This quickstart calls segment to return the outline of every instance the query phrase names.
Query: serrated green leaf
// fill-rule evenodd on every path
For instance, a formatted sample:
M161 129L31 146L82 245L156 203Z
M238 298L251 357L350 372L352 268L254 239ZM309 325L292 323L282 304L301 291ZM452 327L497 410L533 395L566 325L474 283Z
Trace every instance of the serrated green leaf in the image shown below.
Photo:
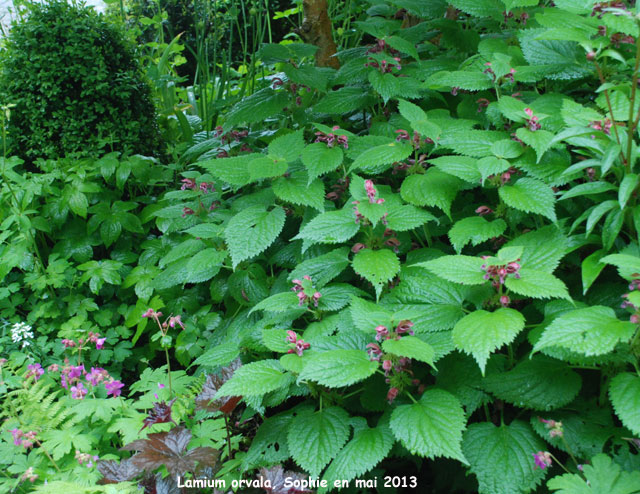
M260 122L280 112L288 104L288 93L283 90L275 91L270 88L264 88L243 99L235 105L227 115L225 123L227 127L234 127L244 123L253 123Z
M333 482L337 480L344 480L349 481L362 475L372 469L385 458L391 449L394 441L389 428L374 428L366 428L355 431L353 438L338 454L324 473L323 479L327 480L329 486L333 486Z
M349 438L349 416L343 408L337 407L332 407L317 411L305 410L298 414L292 421L289 427L287 438L288 447L294 460L299 465L313 477L318 477L322 470L340 451Z
M329 147L324 143L313 143L305 147L301 154L302 161L308 172L309 176L309 183L317 177L336 169L342 164L343 158L343 150L339 147Z
M610 382L609 391L611 402L617 415L624 425L636 435L640 435L640 377L629 372L616 375Z
M632 280L632 274L636 273L640 273L640 257L634 256L627 254L611 254L601 259L600 262L617 266L620 276L628 280Z
M271 157L280 159L286 162L293 163L301 154L305 146L302 129L298 131L282 135L270 142L268 148L268 153Z
M509 206L524 212L541 214L554 222L556 221L555 205L555 197L552 189L540 181L531 178L523 177L518 180L514 185L506 185L499 188L499 194L501 199Z
M366 173L377 173L386 170L391 164L405 159L412 154L413 150L412 146L403 142L394 142L387 144L369 148L359 155L354 161L349 170L361 170Z
M186 268L185 278L184 282L191 283L198 283L206 281L214 277L220 270L227 255L227 251L222 251L212 248L208 248L197 253L189 259Z
M285 174L288 168L287 162L282 160L278 161L266 156L262 156L248 162L247 168L251 182L252 181L268 178L279 177Z
M435 141L440 137L441 130L439 126L429 120L425 112L419 106L402 99L400 99L398 106L401 115L409 121L414 131L418 132L423 137L427 137Z
M504 220L500 218L490 222L481 217L474 216L465 218L455 223L448 233L449 238L456 251L459 253L466 244L470 243L475 246L492 238L500 236L506 229L507 226Z
M348 256L349 252L349 247L341 247L321 256L313 257L297 265L287 278L290 281L294 279L301 279L306 275L312 278L313 284L317 289L321 288L338 275L348 266L349 262Z
M414 336L405 336L398 340L391 339L383 341L382 349L386 352L399 356L414 359L428 364L435 368L433 361L435 354L433 347L427 343Z
M401 188L401 198L407 202L416 206L435 206L442 210L449 216L451 205L457 194L462 182L457 178L441 171L436 168L429 168L425 174L413 175L408 176L403 182Z
M535 356L531 359L525 359L508 372L497 373L486 377L483 383L483 388L500 399L519 407L524 407L536 410L551 410L563 407L571 402L577 395L581 387L581 376L575 372L564 362L544 356Z
M605 264L600 261L603 256L604 252L603 250L597 250L588 256L582 261L581 268L583 292L584 296L593 283L605 267Z
M298 308L299 299L293 291L288 291L275 294L261 301L252 308L249 313L259 310L262 310L270 312L286 312Z
M377 362L369 360L367 353L363 350L359 350L337 349L317 354L310 356L308 361L299 377L299 380L310 380L315 381L322 385L332 388L348 386L365 379L372 375L376 370L378 366Z
M616 344L620 341L629 341L635 330L635 324L618 320L613 309L602 306L594 306L586 308L577 309L564 313L552 321L545 329L533 350L537 351L543 348L558 346L589 356L596 355L602 355L612 351Z
M631 195L637 187L640 181L640 177L636 174L630 173L625 175L625 176L620 184L618 197L621 210L624 209Z
M359 87L344 87L338 90L330 92L320 101L313 108L315 112L330 114L346 114L358 110L367 106L374 101L370 94Z
M292 376L283 372L282 365L276 360L262 360L243 365L237 369L232 376L218 391L217 396L261 396L267 393L288 385L292 380Z
M394 231L401 232L410 230L417 228L430 221L438 222L438 220L435 216L428 212L413 206L414 205L389 205L387 218L388 228Z
M441 86L464 89L470 91L477 91L492 88L493 83L489 76L479 71L440 71L432 75L426 82L427 87L436 88Z
M508 242L504 247L521 246L523 249L520 262L522 266L531 269L544 271L550 273L554 271L565 254L569 245L566 237L562 231L554 225L550 225L537 230L523 234Z
M279 205L270 211L261 206L252 206L235 215L229 222L225 230L225 238L228 245L234 269L242 261L258 255L273 243L282 230L285 220L284 210Z
M552 143L555 134L545 130L540 130L532 131L523 127L517 129L516 136L526 144L532 147L536 153L538 162L540 161L544 153L548 150Z
M307 173L303 172L297 172L288 177L281 177L275 180L272 186L274 194L280 199L284 201L299 205L304 205L312 207L322 212L324 211L324 198L325 194L323 181L319 180L315 180L309 183Z
M484 277L485 273L481 266L485 263L482 258L477 257L458 255L449 255L440 257L429 261L417 263L412 266L422 267L427 269L434 274L446 280L467 285L478 285L486 283Z
M360 275L373 284L379 298L379 296L384 285L394 277L400 271L400 262L395 253L388 249L374 250L368 248L359 251L354 257L352 263L352 267L355 272Z
M565 285L562 281L551 274L543 271L521 268L519 272L520 278L518 279L509 275L505 281L505 286L510 290L517 294L535 298L562 298L572 300Z
M216 178L236 187L240 187L248 184L251 180L247 166L251 160L264 156L258 153L251 154L228 158L213 159L197 163Z
M389 99L401 93L400 88L399 80L393 73L384 73L384 74L377 70L371 70L369 73L368 79L375 91L382 96L384 102L387 103Z
M521 313L513 309L507 308L500 308L493 312L482 310L477 310L467 315L455 324L453 331L453 340L457 348L474 357L484 374L486 363L491 353L503 345L511 342L524 327L525 320Z
M477 165L477 159L464 156L454 156L443 156L427 160L443 172L461 179L467 182L480 185L482 177Z
M493 143L491 147L491 151L497 158L506 159L511 159L516 158L523 154L524 150L523 146L519 143L510 139L505 139ZM494 173L499 173L504 170L502 169L504 165L501 162L500 166L496 167L499 171L493 172ZM483 176L484 178L484 171Z
M392 313L375 303L364 300L360 298L353 298L351 302L350 315L356 329L360 330L373 336L375 335L375 328L380 325L390 328L392 317Z
M208 367L213 367L224 366L228 364L239 356L239 350L237 342L227 342L216 345L201 355L194 361L192 365L202 365Z
M583 473L586 480L577 474L565 474L554 477L547 482L548 488L559 494L598 494L602 493L613 494L640 494L640 472L636 471L630 472L622 471L620 466L612 461L609 457L603 454L599 454L592 459L590 464L583 465Z
M345 242L354 236L358 231L360 227L355 221L355 216L350 208L346 208L338 211L331 211L320 214L305 225L294 239L303 239L311 241L314 243L340 243Z
M526 423L519 421L514 421L507 425L502 425L498 427L488 422L472 424L464 434L462 449L471 466L471 472L475 474L479 484L479 494L519 494L533 490L541 482L545 475L543 470L535 469L532 454L545 449L544 443L538 439Z
M413 454L417 454L428 458L441 457L456 459L466 464L467 462L461 450L462 433L465 428L465 419L464 412L457 398L448 392L438 389L429 389L424 393L419 401L415 404L398 406L391 414L390 426L396 438Z

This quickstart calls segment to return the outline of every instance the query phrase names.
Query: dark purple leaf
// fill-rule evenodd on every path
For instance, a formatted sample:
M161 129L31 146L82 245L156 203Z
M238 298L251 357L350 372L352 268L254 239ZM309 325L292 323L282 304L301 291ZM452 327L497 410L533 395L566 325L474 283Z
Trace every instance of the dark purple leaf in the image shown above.
M266 494L307 494L315 492L310 489L305 489L293 487L294 486L285 487L285 479L289 477L290 481L307 479L308 477L298 472L284 471L284 468L280 464L269 468L262 468L258 474L258 479L264 479L264 484L268 480L271 486L270 488L265 488Z
M103 485L131 480L143 472L143 470L134 465L129 459L125 459L120 462L112 460L99 460L97 463L97 467L99 471L104 477L98 483Z
M218 458L219 452L213 448L205 447L200 447L185 451L191 438L191 431L179 425L168 432L152 433L145 439L137 440L124 446L121 450L134 451L139 451L129 459L137 467L146 471L154 471L163 464L173 477L182 476L187 472L195 472L197 464L204 466L214 466Z
M242 397L234 396L231 397L227 396L216 399L215 397L219 388L232 377L234 373L241 365L240 359L236 359L226 367L222 368L219 374L214 374L208 375L201 392L196 398L196 408L199 410L205 410L211 412L221 411L226 414L230 414L237 405Z
M153 407L146 418L144 419L143 424L141 431L145 428L157 423L164 423L171 422L175 424L171 416L171 408L176 399L176 397L168 403L163 402L155 402Z

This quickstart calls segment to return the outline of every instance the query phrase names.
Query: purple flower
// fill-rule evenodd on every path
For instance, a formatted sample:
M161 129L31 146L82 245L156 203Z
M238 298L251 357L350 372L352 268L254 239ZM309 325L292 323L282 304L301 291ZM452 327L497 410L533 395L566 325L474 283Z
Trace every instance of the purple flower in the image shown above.
M185 327L182 321L181 322L181 317L182 316L178 315L177 316L171 317L170 316L169 321L168 323L171 328L175 328L176 325L180 326L184 331Z
M103 349L103 346L106 340L106 337L102 338L100 338L96 339L96 349L99 350Z
M122 395L120 390L124 387L123 383L117 380L116 380L109 382L105 382L105 387L107 391L107 396L112 395L115 397Z
M400 334L409 333L410 335L414 335L414 330L413 332L412 328L415 324L409 320L403 320L398 323L396 330L397 334Z
M36 382L44 373L44 370L39 363L34 363L36 364L29 364L28 367L29 372L27 374L25 378L26 379L28 379L33 376Z
M87 391L82 382L78 382L76 385L71 387L72 398L82 400L87 393Z
M22 440L21 437L23 436L23 432L18 429L14 429L9 431L12 433L14 445L18 446L22 444Z
M374 343L370 343L366 345L367 351L369 355L369 359L372 361L379 361L383 352L382 351L378 345Z
M92 367L90 372L86 374L86 378L88 382L90 382L93 386L97 386L97 385L108 377L108 373L105 369L101 368L96 368Z
M72 366L68 373L68 377L70 381L71 380L78 378L84 374L85 372L84 365L82 364L78 366Z
M551 453L547 452L540 451L536 453L531 453L534 457L535 466L543 470L552 465Z
M290 330L287 330L287 335L286 340L288 343L292 343L295 344L297 340L297 335L294 331Z
M382 325L380 325L375 328L376 333L376 337L374 338L378 341L381 341L383 338L388 339L389 332L387 328Z

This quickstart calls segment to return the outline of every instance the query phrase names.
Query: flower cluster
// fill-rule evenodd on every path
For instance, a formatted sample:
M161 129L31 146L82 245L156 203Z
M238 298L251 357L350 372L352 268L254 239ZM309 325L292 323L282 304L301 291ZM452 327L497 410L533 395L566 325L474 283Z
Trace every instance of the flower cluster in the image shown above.
M607 135L608 135L612 134L610 130L613 124L609 118L606 119L602 121L594 121L590 122L589 126L595 130L602 131Z
M220 137L222 144L226 144L228 142L234 141L239 142L243 138L248 136L248 130L240 131L233 130L226 133L225 134L222 126L217 126L214 130L215 137Z
M39 363L34 363L36 364L30 364L27 366L28 370L28 372L25 377L28 381L32 376L36 382L44 373L44 370Z
M414 131L412 138L407 131L403 129L397 129L394 133L398 134L396 138L396 142L406 141L410 141L414 149L417 150L421 147L421 137L418 132Z
M380 198L375 199L377 195L377 191L375 188L372 180L365 180L364 183L367 196L370 203L380 204L384 203L384 199Z
M26 449L31 449L36 441L36 431L30 431L26 432L26 433L19 429L13 429L9 431L12 434L14 445L18 446L22 446Z
M492 67L492 62L488 62L484 64L487 68L482 72L489 75L495 83L496 79L496 75L493 70ZM512 83L514 82L514 75L517 71L513 68L511 68L509 72L502 77Z
M381 341L384 339L394 339L399 340L403 334L415 335L412 329L414 325L410 320L401 320L395 328L395 332L390 333L387 327L383 325L380 325L375 328L376 334L375 338L377 341Z
M94 343L97 350L102 350L106 341L106 337L102 337L99 333L92 332L90 331L86 339L80 338L77 342L74 340L66 338L61 341L62 344L65 349L70 348L75 348L77 347L80 352L87 343Z
M332 148L336 145L341 146L345 149L348 149L348 136L344 135L339 135L335 132L341 128L337 125L332 128L333 133L326 133L321 131L315 132L316 138L315 142L322 142L326 143L328 147Z
M211 191L215 191L214 182L202 182L198 185L194 179L189 178L185 178L181 180L182 185L180 190L185 190L187 189L195 191L199 190L205 194Z
M303 275L303 280L296 279L292 280L293 285L292 289L296 294L298 298L299 302L299 306L312 301L315 307L318 307L318 302L321 297L321 293L317 291L313 288L311 277L307 275Z
M386 50L388 52L392 55L397 55L399 52L388 45L385 40L381 39L376 39L376 43L367 50L366 54L373 53L380 53Z
M151 318L155 320L159 327L165 330L169 328L174 328L177 326L184 330L185 328L184 324L181 320L181 315L173 316L169 316L165 321L161 323L159 319L163 315L162 312L156 311L152 308L148 308L142 315L143 318Z
M22 475L20 478L20 481L23 482L27 480L32 483L36 481L38 479L38 475L34 473L34 471L33 467L29 467Z
M31 343L29 340L34 338L34 334L32 330L32 327L23 322L13 324L10 330L11 334L11 338L14 343L18 343L22 342L22 348L29 347Z
M525 114L529 117L527 120L528 126L530 131L535 131L540 129L542 127L540 126L538 117L533 115L533 111L529 108L525 108L524 110Z
M89 384L94 388L103 382L107 392L107 396L112 395L114 397L119 396L124 385L121 381L117 380L110 376L107 370L99 367L91 367L91 372L86 372L84 364L74 366L69 364L69 360L65 358L65 365L60 368L58 364L53 364L47 369L51 372L60 372L61 384L62 387L70 390L72 399L82 400L88 394L88 390L85 384ZM80 379L85 378L86 383Z
M492 280L492 285L497 288L505 283L507 276L512 275L517 279L521 278L519 272L521 265L517 262L521 259L516 259L518 261L510 262L504 265L492 265L484 264L480 267L485 271L484 280ZM482 259L487 259L491 256L482 256Z
M310 348L310 344L304 341L300 338L298 336L294 331L288 329L287 333L286 342L294 345L294 348L290 348L287 353L295 353L299 356L303 355L304 350Z
M549 430L549 435L551 438L558 437L563 437L563 427L562 422L549 419L549 420L538 417L539 421L545 424L546 429Z
M550 453L548 452L539 451L539 452L531 454L534 456L535 468L537 467L543 470L552 465L552 459Z
M401 70L403 68L400 64L400 57L393 57L393 61L395 61L391 63L384 59L379 62L373 58L369 57L370 62L366 63L364 67L373 67L378 69L383 74L387 73L391 73L393 69Z
M527 22L529 18L530 17L528 13L524 12L514 20L518 23L525 27ZM503 16L505 24L509 21L508 20L514 17L514 13L511 11L508 12L504 11Z
M94 464L99 458L99 456L86 453L81 453L80 451L76 450L75 454L75 458L78 462L80 466L86 463L86 468L93 468Z
M625 309L630 308L635 312L630 316L629 321L634 324L640 324L640 308L634 304L629 300L629 293L627 293L622 295L623 301L621 304L621 308ZM632 280L632 282L629 286L631 290L638 289L637 287L638 285L634 282L640 281L640 280Z

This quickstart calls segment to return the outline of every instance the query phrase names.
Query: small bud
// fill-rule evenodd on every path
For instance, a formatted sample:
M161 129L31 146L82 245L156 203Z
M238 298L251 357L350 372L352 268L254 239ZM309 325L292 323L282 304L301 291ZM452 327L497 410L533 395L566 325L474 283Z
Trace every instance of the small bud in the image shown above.
M595 60L596 56L595 52L591 51L586 54L586 56L587 60L591 61Z

